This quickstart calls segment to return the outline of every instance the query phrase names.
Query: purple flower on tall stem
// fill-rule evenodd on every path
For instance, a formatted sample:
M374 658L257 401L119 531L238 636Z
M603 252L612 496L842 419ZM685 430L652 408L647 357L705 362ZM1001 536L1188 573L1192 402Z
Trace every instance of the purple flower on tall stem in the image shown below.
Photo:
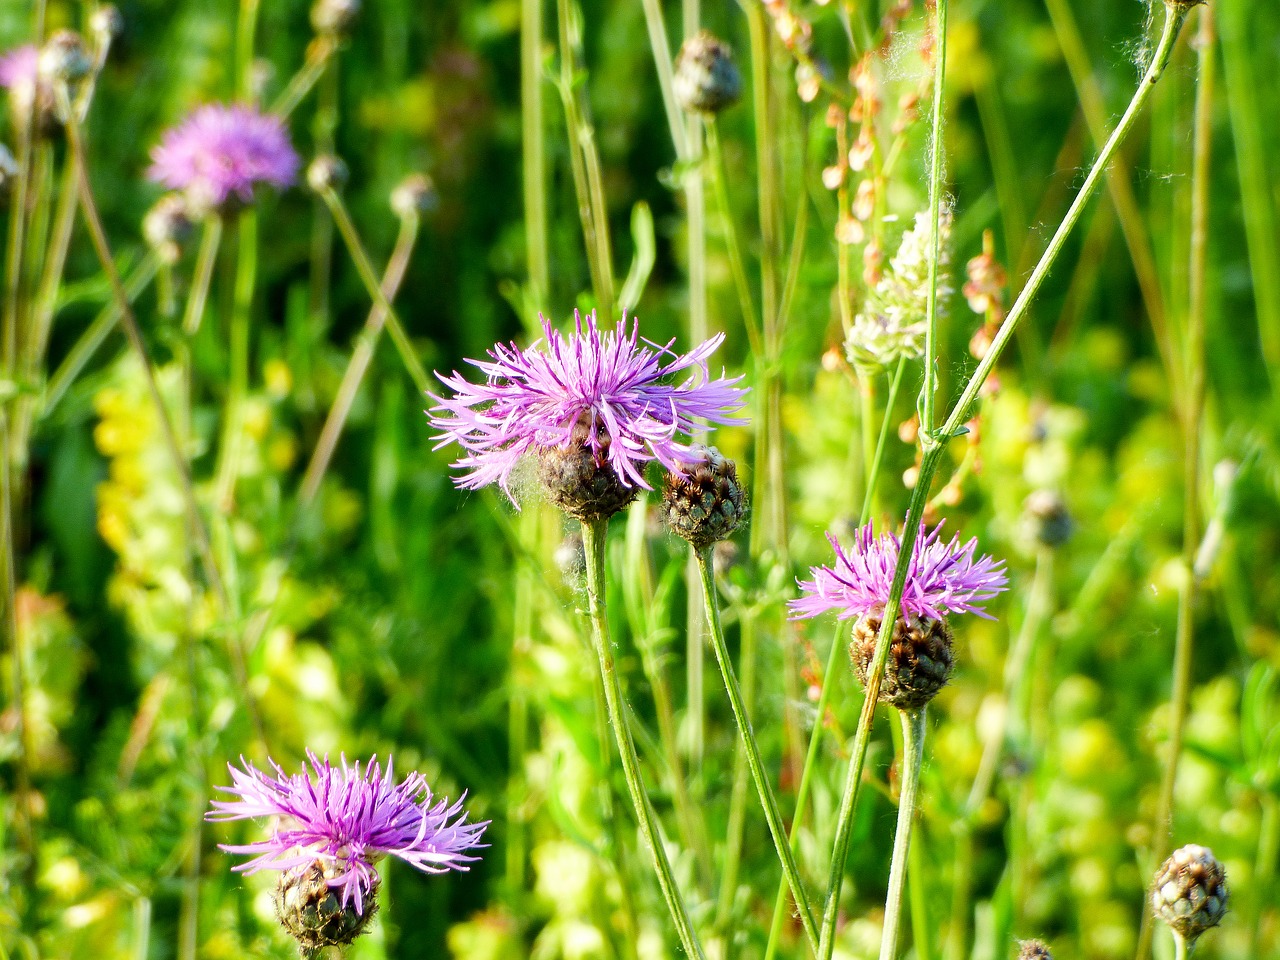
M165 133L160 144L153 149L149 178L171 189L186 191L189 196L206 206L219 207L233 194L245 203L252 201L254 188L263 183L282 188L294 183L300 162L281 119L242 105L207 104L196 109L181 123Z
M611 331L600 330L592 313L566 338L543 317L544 339L522 350L514 344L495 346L489 353L491 361L468 361L486 375L486 382L473 385L456 372L451 376L437 375L455 394L447 398L431 395L437 404L431 411L431 424L440 430L438 447L457 442L466 452L453 466L470 471L455 482L466 490L497 482L510 497L509 478L518 461L527 454L566 449L581 441L601 463L610 466L623 487L648 487L642 471L652 459L675 470L690 447L679 440L701 424L740 424L746 421L733 415L743 408L746 389L735 386L741 378L711 378L706 361L724 339L718 334L684 355L672 350L672 341L662 346L638 339L638 324L622 321ZM692 376L678 384L669 382L673 374L691 370Z
M989 619L981 604L1008 587L1003 562L986 555L976 559L977 539L961 544L957 534L947 543L940 539L941 525L929 533L922 522L914 548L901 600L900 616L942 620L947 613L973 613ZM812 617L835 610L840 620L881 614L887 605L902 543L896 534L886 532L876 539L870 522L858 531L853 550L846 552L834 537L828 536L837 556L835 565L811 567L811 580L799 581L803 596L788 603L797 619Z
M464 852L477 847L488 822L468 823L461 799L450 806L447 800L435 802L423 776L415 772L396 785L390 758L385 777L375 757L364 765L349 766L344 756L339 768L308 751L311 769L291 776L273 761L274 779L242 759L243 771L229 764L232 786L218 788L240 799L214 802L205 820L226 821L264 817L279 818L269 838L242 845L219 845L225 852L254 855L254 859L232 868L250 874L263 869L283 870L314 865L325 867L329 887L340 891L342 907L353 901L358 915L364 913L365 899L378 883L374 862L385 854L394 856L429 874L468 869L466 863L479 859Z

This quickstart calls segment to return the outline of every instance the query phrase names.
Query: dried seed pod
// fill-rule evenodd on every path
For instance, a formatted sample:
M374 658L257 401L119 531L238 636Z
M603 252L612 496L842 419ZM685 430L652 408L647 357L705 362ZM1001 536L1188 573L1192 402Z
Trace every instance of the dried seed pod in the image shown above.
M673 85L675 98L683 109L690 112L715 115L733 105L740 97L742 86L741 74L733 61L731 49L708 31L704 30L684 42L676 59Z
M80 35L71 30L60 30L53 34L46 42L40 52L39 61L39 76L48 82L74 83L85 77L93 69L93 63Z
M390 206L393 212L402 219L420 215L434 209L439 200L433 182L426 174L414 173L406 176L393 190L390 196Z
M895 624L878 696L878 701L906 711L918 710L927 705L947 683L954 665L952 633L945 620L908 616L899 616ZM882 616L868 614L859 619L853 629L850 653L855 672L860 682L866 686L882 621Z
M740 523L747 511L745 491L739 482L735 462L725 457L715 448L696 444L678 470L667 475L663 499L663 515L672 530L697 550L727 539Z
M1193 941L1207 930L1219 924L1226 911L1229 893L1224 868L1208 848L1189 843L1175 851L1156 872L1152 901L1155 914L1186 940Z
M318 193L322 193L328 190L339 190L348 181L349 173L345 163L339 158L333 155L325 154L316 157L307 168L307 181L312 190Z

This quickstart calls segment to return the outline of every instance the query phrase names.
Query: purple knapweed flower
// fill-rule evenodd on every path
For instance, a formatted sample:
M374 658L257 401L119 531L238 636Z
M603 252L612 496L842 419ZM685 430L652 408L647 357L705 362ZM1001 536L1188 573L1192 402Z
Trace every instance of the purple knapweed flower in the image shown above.
M151 154L153 162L147 173L150 178L171 189L185 191L203 203L217 208L233 194L246 203L252 201L254 187L264 182L282 189L295 181L300 162L281 119L242 105L207 104L196 109L177 126L168 130Z
M21 87L34 88L38 79L39 50L33 45L25 45L13 49L0 56L0 86L11 90Z
M566 338L543 317L544 338L525 349L499 343L489 353L492 361L468 361L487 376L485 383L473 385L456 372L438 378L455 392L449 399L431 395L438 405L431 410L431 424L440 430L438 448L456 441L467 453L452 465L471 471L455 481L463 489L475 489L496 482L511 496L508 481L518 461L528 453L569 447L584 427L591 452L609 464L623 486L649 488L642 472L651 459L675 470L690 447L678 439L701 424L740 424L746 421L733 415L743 408L746 389L735 386L741 378L711 378L706 361L724 339L720 333L684 355L672 350L673 340L663 346L639 339L637 322L628 329L625 318L612 331L599 330L593 313ZM688 370L694 374L679 385L669 382L671 375Z
M311 770L291 776L271 760L276 776L272 778L242 759L243 771L229 764L233 784L219 789L239 797L232 801L213 801L205 820L226 821L267 817L281 817L269 838L244 845L219 844L225 852L256 855L252 860L232 868L249 874L264 869L284 870L314 864L329 867L329 887L340 890L342 907L353 901L357 913L363 914L366 894L377 884L374 862L383 855L393 855L420 870L433 873L468 869L466 863L479 859L463 852L477 847L488 822L468 823L461 798L451 806L444 799L432 805L432 793L421 774L412 773L401 783L395 785L390 758L385 777L375 757L364 765L349 766L344 756L339 768L308 751Z
M922 522L915 545L902 596L900 615L942 620L947 613L972 613L991 619L980 605L1008 587L1003 562L986 555L975 559L977 542L975 538L962 545L957 534L948 543L940 540L941 525L929 533ZM834 609L841 620L881 614L888 600L902 542L898 536L888 532L875 539L870 522L859 530L853 550L847 554L835 538L827 535L836 552L836 565L811 567L811 580L797 581L804 595L788 603L797 618L809 618Z

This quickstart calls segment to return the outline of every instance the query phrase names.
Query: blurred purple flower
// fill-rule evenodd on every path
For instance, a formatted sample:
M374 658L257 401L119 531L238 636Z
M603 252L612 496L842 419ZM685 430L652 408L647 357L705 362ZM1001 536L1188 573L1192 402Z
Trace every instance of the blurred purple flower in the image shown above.
M941 620L946 613L974 613L990 619L980 604L1008 588L1003 562L986 555L975 560L976 538L961 545L958 534L947 543L940 540L941 525L928 533L922 523L915 543L901 602L900 614ZM902 542L898 536L888 532L875 539L870 522L859 530L852 553L846 553L834 537L827 535L836 552L835 567L811 567L812 580L798 582L804 595L788 603L797 618L813 617L834 609L841 620L882 612L888 600Z
M35 45L25 45L13 49L0 56L0 85L10 90L25 86L33 89L38 79L38 71L39 51Z
M462 852L481 846L479 839L489 822L467 824L461 798L450 807L446 799L432 805L432 794L421 774L413 773L395 786L390 758L385 778L375 757L365 765L348 766L345 756L339 769L308 751L312 771L290 776L276 763L269 761L277 774L273 779L242 759L243 771L229 764L233 785L219 789L241 798L233 801L213 801L205 820L226 821L264 817L283 817L268 839L244 845L219 845L225 852L256 855L253 860L232 868L249 874L264 869L285 870L314 863L341 868L328 885L340 889L343 908L353 899L357 913L364 914L364 900L375 881L374 862L384 854L393 855L424 872L439 873L468 869L464 864L479 859Z
M653 459L674 470L690 448L676 437L690 432L698 424L740 424L747 421L732 415L743 408L746 389L734 386L742 377L711 379L706 361L724 339L720 333L683 356L672 350L672 341L663 346L639 340L637 322L627 332L625 319L612 331L600 331L592 313L584 324L577 316L575 332L565 338L543 317L544 338L521 351L515 344L497 345L489 352L492 361L468 361L487 376L485 384L471 384L459 374L436 376L456 393L451 399L431 395L438 405L431 410L431 424L440 430L438 448L456 441L467 453L453 465L471 471L455 482L467 490L498 482L509 495L508 480L517 462L527 453L571 445L575 427L585 423L593 454L607 458L622 485L649 488L643 477L644 465ZM694 375L678 385L665 382L672 374L691 369Z
M300 162L281 119L242 105L207 104L196 109L181 123L165 133L160 144L153 149L149 177L171 189L183 190L216 207L224 203L233 192L243 202L251 202L254 187L261 182L282 188L294 182Z

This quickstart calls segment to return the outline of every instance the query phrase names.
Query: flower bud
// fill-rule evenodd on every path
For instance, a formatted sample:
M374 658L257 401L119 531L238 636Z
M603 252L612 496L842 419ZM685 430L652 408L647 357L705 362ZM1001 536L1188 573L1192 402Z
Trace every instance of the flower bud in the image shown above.
M675 98L682 108L690 112L709 114L716 114L733 105L741 96L742 76L733 61L731 49L708 31L703 30L693 37L685 41L676 59L673 84Z
M402 220L434 210L439 200L433 182L426 174L414 173L406 176L393 190L390 196L390 205L393 212Z
M598 455L588 441L590 425L581 419L574 428L570 444L566 447L544 448L539 459L539 475L553 503L568 515L588 524L614 515L635 500L638 494L638 487L624 485L609 462L608 453L611 441L602 428L598 428L602 445Z
M317 861L282 872L277 888L275 903L279 922L305 953L320 951L327 947L347 946L365 931L377 908L377 873L363 904L363 912L358 912L353 901L342 906L339 891L329 886L329 879L343 871L335 863L322 867Z
M47 82L74 83L84 78L92 69L93 65L80 35L70 30L60 30L49 38L40 52L38 69L40 77Z
M171 193L160 198L144 217L142 225L143 236L164 263L172 265L181 257L181 246L189 237L193 229L187 202L181 194Z
M747 507L745 493L738 480L735 462L723 456L716 448L695 444L680 464L680 469L668 473L663 498L663 510L665 518L672 531L685 540L697 551L730 537L746 513Z
M361 0L318 0L312 7L310 13L311 24L317 34L339 36L348 33L361 9Z
M322 193L328 190L338 190L347 182L349 175L346 165L336 156L325 154L317 157L312 161L307 170L307 181L312 190L318 193Z
M108 4L95 8L89 19L89 29L100 47L108 44L121 34L124 27L123 17L116 6Z
M1188 942L1193 942L1205 931L1219 924L1227 909L1228 891L1224 868L1207 847L1189 844L1175 851L1156 872L1152 901L1155 914Z
M900 615L895 624L877 701L905 711L919 710L928 704L947 683L953 669L952 634L946 620ZM869 614L859 618L853 629L850 653L855 672L860 682L866 686L883 617Z
M1018 941L1019 952L1016 960L1053 960L1053 956L1048 947L1043 941L1036 939Z
M1044 489L1032 492L1024 502L1023 521L1028 531L1038 544L1050 548L1062 546L1070 537L1074 528L1074 522L1062 497L1055 491Z

